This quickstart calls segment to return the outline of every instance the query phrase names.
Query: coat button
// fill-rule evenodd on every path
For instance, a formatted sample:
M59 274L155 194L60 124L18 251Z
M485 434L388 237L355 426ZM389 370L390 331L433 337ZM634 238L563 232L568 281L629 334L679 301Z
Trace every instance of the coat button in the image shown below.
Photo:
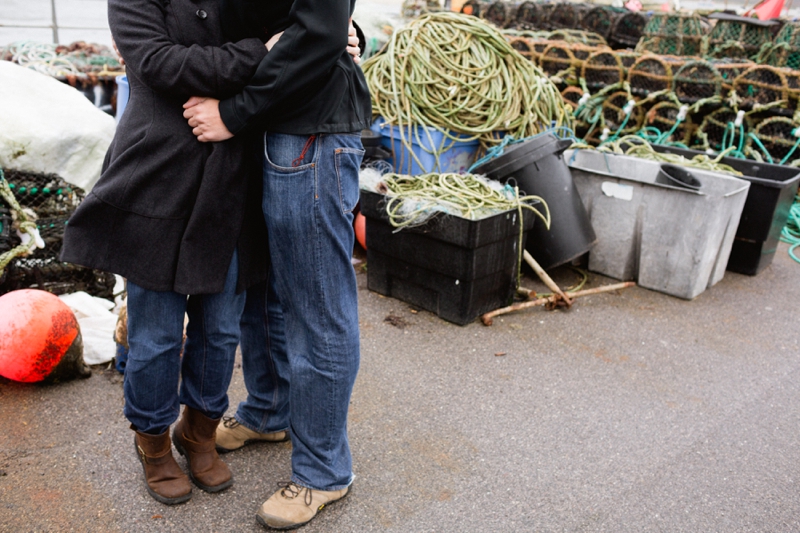
M202 9L199 9L198 11L197 9L196 16L199 18L203 20L207 18L208 15L206 11Z

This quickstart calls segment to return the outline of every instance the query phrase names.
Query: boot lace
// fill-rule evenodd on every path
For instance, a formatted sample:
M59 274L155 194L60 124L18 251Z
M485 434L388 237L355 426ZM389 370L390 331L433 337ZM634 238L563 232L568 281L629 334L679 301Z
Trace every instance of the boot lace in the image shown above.
M281 495L288 499L293 499L297 497L305 490L306 492L304 502L307 506L311 506L312 502L312 489L300 486L291 481L278 482L278 485L281 489Z
M223 426L229 429L231 429L235 428L241 424L232 416L224 416L223 419Z

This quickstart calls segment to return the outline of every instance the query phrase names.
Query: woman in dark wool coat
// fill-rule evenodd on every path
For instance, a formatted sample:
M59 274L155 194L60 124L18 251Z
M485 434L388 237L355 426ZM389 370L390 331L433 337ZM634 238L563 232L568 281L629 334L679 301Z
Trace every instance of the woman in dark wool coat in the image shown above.
M223 97L234 95L246 85L269 50L257 36L227 43L221 31L219 2L215 0L109 0L108 14L112 33L126 64L132 96L106 156L102 177L70 220L65 235L62 260L124 275L128 282L128 338L130 348L124 383L125 413L134 431L135 450L142 464L147 491L157 500L171 505L189 500L192 486L172 455L169 427L180 416L180 403L186 406L171 436L177 448L187 459L192 482L204 491L217 492L233 485L230 469L220 460L214 446L214 432L228 405L227 395L239 334L239 321L245 301L243 289L265 279L268 264L266 230L260 208L261 195L260 163L247 135L216 144L199 143L183 118L182 104L192 95ZM189 315L185 346L183 341L185 313Z

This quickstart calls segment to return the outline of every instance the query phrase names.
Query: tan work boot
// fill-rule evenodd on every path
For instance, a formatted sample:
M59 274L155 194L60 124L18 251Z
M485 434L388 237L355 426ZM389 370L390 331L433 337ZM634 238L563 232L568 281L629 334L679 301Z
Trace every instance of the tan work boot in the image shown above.
M316 516L317 512L329 504L341 499L349 493L349 487L334 491L324 491L314 490L299 486L293 482L289 482L275 493L266 501L262 505L257 514L257 520L261 525L274 529L294 529L307 523Z
M216 448L219 453L227 453L238 449L246 445L258 442L283 442L289 439L289 435L288 431L282 431L271 433L260 433L252 430L241 424L233 417L224 417L222 425L217 428L216 437Z
M233 485L233 477L228 467L219 457L215 448L215 432L220 420L208 418L200 412L187 406L184 409L182 417L173 429L173 439L176 448L180 454L186 457L190 472L189 476L196 485L203 490L212 493L221 491Z
M137 454L143 467L147 491L153 498L162 503L169 505L179 504L188 501L191 497L192 488L187 476L181 469L173 457L169 433L166 431L160 435L151 435L136 431L134 439Z

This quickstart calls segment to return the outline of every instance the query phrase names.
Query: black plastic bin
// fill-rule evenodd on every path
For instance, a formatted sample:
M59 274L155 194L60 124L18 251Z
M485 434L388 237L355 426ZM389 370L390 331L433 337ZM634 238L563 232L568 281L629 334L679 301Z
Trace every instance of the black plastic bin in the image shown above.
M520 194L537 195L543 198L549 207L551 215L551 226L549 230L542 224L536 224L528 238L526 248L543 269L547 270L569 262L589 251L596 239L589 217L573 182L569 168L561 155L572 144L572 140L563 140L551 134L543 134L523 143L508 146L504 154L475 168L472 173L486 175L491 178L505 183L513 178L519 187Z
M466 325L484 313L511 304L515 292L520 230L519 213L515 209L480 220L470 220L454 216L438 215L423 226L398 231L388 222L383 195L361 190L361 211L366 218L368 289L384 295L393 297L434 313L443 319L459 325ZM523 210L523 238L534 225L535 216L528 210Z
M751 183L727 265L727 270L748 275L756 275L772 263L778 244L782 229L787 222L789 213L800 184L800 169L786 166L755 162L756 161L725 157L721 162L732 167L743 174L741 178ZM687 158L692 158L704 152L657 145L653 145L657 152L681 155Z

